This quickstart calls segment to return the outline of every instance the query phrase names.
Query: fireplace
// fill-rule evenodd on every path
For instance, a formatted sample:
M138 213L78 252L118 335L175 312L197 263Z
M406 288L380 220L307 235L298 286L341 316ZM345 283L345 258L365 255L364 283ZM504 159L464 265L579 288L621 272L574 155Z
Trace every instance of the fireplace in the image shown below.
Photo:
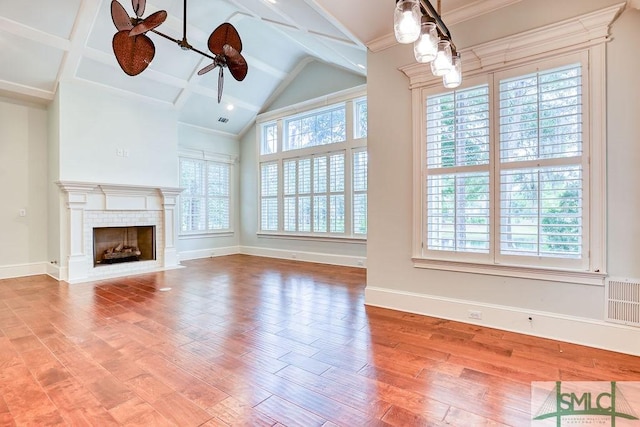
M61 258L65 261L59 271L59 278L70 283L77 283L176 268L180 266L175 245L177 230L176 202L181 189L177 188L90 183L86 182L57 182L65 197L66 204L61 210L61 219L67 223L66 232L61 233Z
M155 226L151 225L144 226L96 227L93 228L94 267L98 266L125 262L156 260L155 242Z

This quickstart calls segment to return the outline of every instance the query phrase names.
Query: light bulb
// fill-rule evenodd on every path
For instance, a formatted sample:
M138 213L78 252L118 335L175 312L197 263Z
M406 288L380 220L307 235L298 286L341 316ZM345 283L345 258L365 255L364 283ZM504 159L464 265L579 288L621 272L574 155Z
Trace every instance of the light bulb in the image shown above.
M457 87L461 84L462 80L461 58L459 53L452 57L452 67L448 74L443 75L443 83L444 87L452 89Z
M397 42L405 44L412 43L417 40L420 34L420 24L421 16L418 0L402 0L396 4L396 7L394 13L394 31Z
M427 63L433 60L436 56L439 39L435 23L429 21L427 17L423 15L422 19L420 35L414 44L414 54L417 62Z
M450 43L448 40L441 40L438 44L438 50L435 59L431 63L431 67L432 73L436 76L443 76L451 70L452 66L452 55Z

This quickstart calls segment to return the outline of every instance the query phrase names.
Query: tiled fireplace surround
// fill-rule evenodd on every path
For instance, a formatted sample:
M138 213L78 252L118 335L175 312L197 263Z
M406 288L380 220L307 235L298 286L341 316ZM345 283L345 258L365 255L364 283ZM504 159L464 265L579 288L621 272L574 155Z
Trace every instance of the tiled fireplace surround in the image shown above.
M121 276L131 274L176 268L180 266L176 246L177 227L176 202L181 189L177 188L155 187L102 184L83 182L57 182L64 195L65 204L62 208L63 218L67 218L67 229L61 232L62 259L67 261L67 265L61 265L61 279L71 283L75 283ZM155 226L156 260L143 261L94 266L93 253L93 227L143 226L150 225Z

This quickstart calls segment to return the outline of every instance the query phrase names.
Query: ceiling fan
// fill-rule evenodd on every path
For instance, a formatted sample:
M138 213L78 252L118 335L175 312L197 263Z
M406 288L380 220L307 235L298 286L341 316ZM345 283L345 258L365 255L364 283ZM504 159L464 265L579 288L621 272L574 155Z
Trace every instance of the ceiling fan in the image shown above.
M184 50L190 50L210 59L212 63L198 71L198 75L202 75L220 66L218 81L218 104L221 100L224 80L224 68L228 68L233 77L238 81L244 80L248 71L248 66L245 58L241 55L242 47L242 42L238 33L234 26L229 23L223 23L213 30L208 40L208 48L213 55L203 52L195 48L188 43L186 34L187 24L187 0L184 0L183 37L179 40L162 33L156 29L167 19L167 12L163 10L158 11L143 19L146 4L146 0L131 0L135 17L130 17L123 6L116 0L111 1L111 18L118 31L113 37L112 44L115 56L120 66L125 73L131 76L136 76L146 69L155 56L155 46L146 33L151 31L177 44Z

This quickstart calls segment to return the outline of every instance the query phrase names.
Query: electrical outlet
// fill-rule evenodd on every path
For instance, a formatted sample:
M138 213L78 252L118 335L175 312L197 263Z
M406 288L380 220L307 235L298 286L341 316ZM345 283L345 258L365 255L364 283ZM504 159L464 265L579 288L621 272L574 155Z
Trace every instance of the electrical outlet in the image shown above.
M364 261L362 260L358 260L357 263L358 266L362 266L364 265Z
M293 253L292 255L291 253L291 258L293 259L297 259L297 254Z
M482 313L481 311L473 310L469 310L468 313L468 317L472 319L481 320L482 318Z

